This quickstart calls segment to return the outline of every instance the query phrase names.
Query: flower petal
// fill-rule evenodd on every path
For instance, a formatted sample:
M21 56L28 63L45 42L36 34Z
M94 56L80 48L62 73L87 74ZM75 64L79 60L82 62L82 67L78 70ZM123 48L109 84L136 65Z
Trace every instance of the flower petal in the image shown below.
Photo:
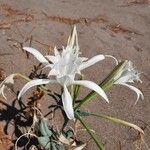
M51 68L55 65L51 64L49 64L45 66L41 69L50 68Z
M5 85L2 85L0 88L0 95L2 95L5 99L6 101L7 99L4 93L5 87Z
M109 57L114 59L116 63L117 66L119 63L118 61L114 56L110 55L105 55L105 57Z
M123 85L129 88L135 92L136 92L137 96L136 102L134 103L136 104L138 100L140 97L140 95L143 100L144 98L144 96L142 92L137 88L131 85L124 83L119 84L122 85Z
M54 56L48 55L44 57L48 58L52 63L54 63L58 62L58 58Z
M51 70L48 75L48 78L50 76L54 76L58 75L58 71L54 69L51 69Z
M57 49L55 45L54 50L54 55L58 58L60 58L60 53Z
M29 47L23 47L24 50L30 53L35 56L35 58L39 60L39 61L45 65L49 64L49 63L43 55L37 50L33 48Z
M106 58L104 57L106 56L99 54L101 55L97 55L93 57L87 61L82 63L79 68L81 69L79 70L82 70L92 65L93 65L98 62Z
M122 76L115 81L115 84L119 84L129 82L129 81L132 82L130 81L135 82L132 80L130 80L135 78L132 74L128 73L127 75L123 76Z
M56 80L42 79L37 79L33 80L30 81L26 84L25 85L21 90L19 93L18 98L19 100L23 94L29 89L34 86L46 84L51 83L56 83Z
M71 84L75 84L84 86L90 89L91 89L96 92L101 96L109 103L108 97L107 96L102 88L95 83L91 81L83 80L79 81L75 81Z
M65 111L68 118L70 119L74 119L74 113L72 101L72 98L66 86L64 84L64 90L62 96L62 101L64 109L64 111Z
M77 53L79 49L78 40L76 28L76 27L75 25L71 33L71 34L68 39L67 46L69 46L72 50L75 46L76 48Z

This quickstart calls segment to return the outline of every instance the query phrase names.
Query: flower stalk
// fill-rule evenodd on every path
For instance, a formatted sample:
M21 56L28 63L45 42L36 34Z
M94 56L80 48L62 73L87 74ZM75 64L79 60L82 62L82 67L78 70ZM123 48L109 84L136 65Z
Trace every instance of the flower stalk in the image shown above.
M104 147L102 143L100 143L100 142L97 138L95 134L92 132L87 124L78 114L79 113L76 113L76 117L80 122L86 130L91 137L93 139L97 146L99 150L104 150Z

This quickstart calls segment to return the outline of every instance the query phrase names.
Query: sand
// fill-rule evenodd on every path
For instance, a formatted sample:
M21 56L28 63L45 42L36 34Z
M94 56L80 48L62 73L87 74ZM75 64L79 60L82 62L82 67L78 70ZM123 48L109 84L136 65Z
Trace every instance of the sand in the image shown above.
M28 59L26 53L21 50L20 46L31 46L39 50L44 54L52 54L54 46L61 48L66 42L71 29L75 23L76 24L79 38L80 49L83 55L89 58L98 54L103 54L112 55L121 60L127 59L132 61L141 74L142 84L138 83L134 85L144 93L145 98L142 102L141 98L136 105L134 104L136 100L136 94L125 87L119 86L114 86L111 90L107 91L110 101L109 105L98 96L84 107L84 110L89 110L93 112L102 112L131 122L136 124L144 129L145 134L144 138L146 143L150 148L150 103L149 99L150 85L150 2L146 0L75 0L77 1L69 0L16 0L12 1L8 0L0 0L0 68L2 73L5 77L12 73L19 72L28 76L33 68L33 64L37 66L38 62L31 54ZM106 150L133 150L137 149L146 150L146 146L138 138L137 132L129 128L104 120L90 117L87 120L94 131L105 146ZM87 79L98 83L104 79L106 75L110 72L115 65L114 61L110 59L107 59L84 71L85 77ZM16 95L10 91L6 93L8 98L7 102L1 98L0 101L1 112L0 123L2 131L0 133L0 150L7 150L9 146L3 137L7 137L3 131L6 122L14 119L14 116L9 116L12 112L3 104L6 103L11 105ZM48 110L48 106L54 103L53 99L46 96L43 99L41 109L46 113L44 110ZM89 138L88 134L84 132L79 132L79 139L86 142ZM13 91L18 91L24 85L25 81L18 80ZM85 149L88 150L97 150L96 145L91 140ZM59 127L62 120L62 116L57 115L55 122ZM82 97L89 91L82 87Z

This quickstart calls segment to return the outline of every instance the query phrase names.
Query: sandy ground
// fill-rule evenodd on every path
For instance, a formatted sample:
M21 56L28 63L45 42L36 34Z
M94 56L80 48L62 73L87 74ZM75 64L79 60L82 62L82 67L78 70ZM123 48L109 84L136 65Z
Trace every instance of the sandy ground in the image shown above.
M108 104L99 97L87 105L83 108L94 112L98 111L118 117L136 124L143 128L145 132L145 141L150 148L150 103L149 99L150 85L150 5L148 0L75 0L77 1L69 0L18 0L0 0L0 68L2 73L6 76L12 73L19 72L28 76L33 68L33 64L37 64L36 59L31 56L27 59L26 55L20 48L21 45L26 46L31 46L40 50L44 54L52 53L54 45L60 47L66 43L70 30L73 24L76 24L78 32L80 48L84 56L91 57L100 53L112 55L119 59L127 59L131 60L139 71L143 73L141 76L143 83L141 84L136 84L136 86L143 91L145 98L143 101L139 100L135 106L136 94L125 87L117 86L107 92L111 102ZM139 150L146 150L146 146L138 140L137 133L130 129L107 121L94 118L89 118L87 120L105 146L106 150ZM109 59L107 59L84 71L87 79L92 81L99 82L106 76L115 65L113 61ZM10 116L11 111L4 113L3 108L0 112L6 114L1 118L0 150L7 150L6 143L2 137L6 138L4 133L2 133L5 121L11 120L11 117L3 117L6 115ZM97 150L96 145L91 141L85 149L88 150ZM41 103L44 111L52 102L50 99ZM84 141L86 141L90 138L83 132L79 134L79 138ZM10 104L15 96L12 92L8 92L7 97ZM15 88L15 92L23 86L23 82L18 81L18 83ZM58 116L55 123L58 124L62 117ZM5 100L0 99L0 108L4 107L2 102ZM85 89L82 89L83 95L89 91Z

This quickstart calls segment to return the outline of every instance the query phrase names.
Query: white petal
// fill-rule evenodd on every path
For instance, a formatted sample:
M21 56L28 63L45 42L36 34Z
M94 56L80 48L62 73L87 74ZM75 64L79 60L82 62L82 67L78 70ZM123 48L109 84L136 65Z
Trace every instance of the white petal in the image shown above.
M71 84L75 84L84 86L90 89L91 89L96 92L101 96L109 103L108 97L107 96L102 88L95 83L91 81L83 80L79 81L75 81Z
M68 118L70 119L74 119L74 113L72 101L72 98L66 86L64 86L64 90L62 96L62 101L64 109L64 111L65 111Z
M58 71L54 70L56 69L51 69L51 70L48 75L48 78L50 76L54 76L58 75Z
M97 55L93 57L87 61L82 63L79 68L81 70L82 70L92 65L93 65L98 62L106 58L105 57L104 55Z
M110 55L105 55L105 57L109 57L114 59L116 63L117 66L119 63L118 61L114 56Z
M57 49L55 45L54 50L54 55L58 58L60 58L60 53Z
M44 67L41 69L50 68L51 68L55 65L51 64L49 64Z
M137 98L135 104L136 104L138 100L140 97L140 95L143 100L144 98L144 96L142 92L137 88L131 85L123 83L120 84L123 85L129 88L135 92L136 92L137 96Z
M54 63L58 62L58 58L54 56L53 56L48 55L44 57L48 58L52 63Z
M5 80L1 82L0 87L0 95L2 95L7 101L6 95L5 97L4 90L7 88L11 88L11 87L14 83L14 77L18 75L16 74L12 74L10 75L4 79Z
M35 56L35 58L39 60L39 61L45 65L49 64L49 63L43 55L37 50L33 48L29 47L23 47L24 50L30 53Z
M71 30L71 35L69 36L67 45L71 47L72 49L73 47L75 43L74 43L77 39L76 38L77 34L76 27L75 25L72 31Z
M133 78L133 75L132 74L128 74L124 76L122 76L115 81L115 84L119 84L129 82L129 81L132 82L129 80Z
M51 83L56 83L56 80L42 79L37 79L33 80L30 81L26 84L25 85L21 90L19 93L18 98L19 100L23 94L29 89L34 86L46 84Z
M85 57L80 57L81 61L85 61L89 59Z
M7 77L5 79L1 84L14 84L14 77L18 75L16 74L12 74Z
M5 87L5 85L2 85L0 88L0 95L2 95L5 99L6 101L7 99L4 93Z
M77 55L79 53L79 49L78 38L76 27L77 26L74 26L75 34L75 47L76 51L75 51Z

